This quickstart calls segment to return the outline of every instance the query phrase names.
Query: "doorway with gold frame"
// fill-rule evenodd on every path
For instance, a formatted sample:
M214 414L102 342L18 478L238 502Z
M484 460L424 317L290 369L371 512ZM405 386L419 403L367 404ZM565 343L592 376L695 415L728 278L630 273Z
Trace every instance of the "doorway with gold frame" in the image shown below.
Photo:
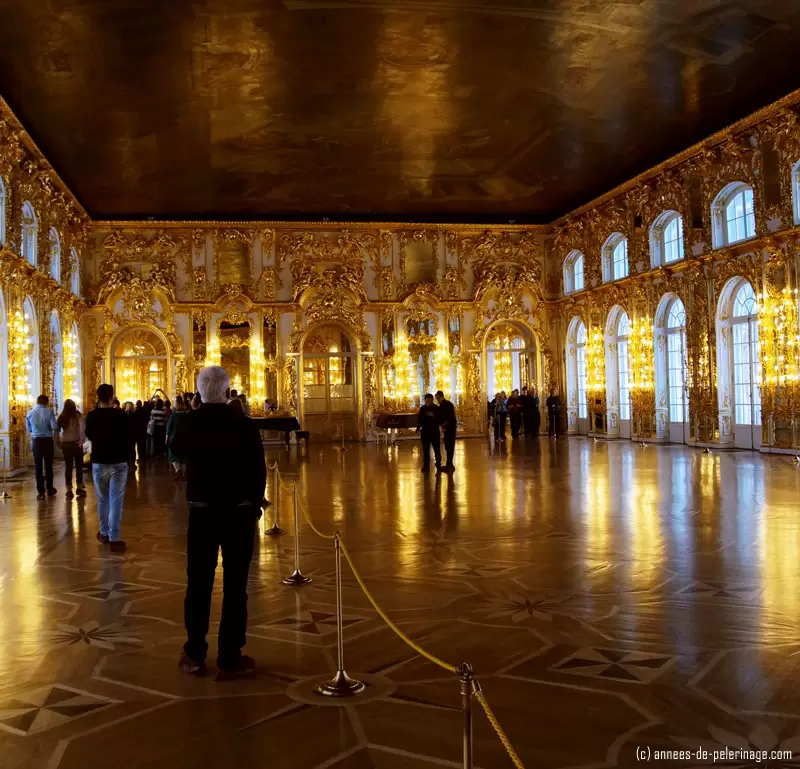
M170 392L170 381L169 350L165 339L153 329L142 326L132 326L121 331L111 343L112 382L117 396L122 403L129 401L134 403L138 400L146 401L157 391Z
M359 439L358 376L357 371L358 351L349 334L340 327L333 325L323 325L310 330L303 344L301 361L302 427L311 433L312 438L331 441Z

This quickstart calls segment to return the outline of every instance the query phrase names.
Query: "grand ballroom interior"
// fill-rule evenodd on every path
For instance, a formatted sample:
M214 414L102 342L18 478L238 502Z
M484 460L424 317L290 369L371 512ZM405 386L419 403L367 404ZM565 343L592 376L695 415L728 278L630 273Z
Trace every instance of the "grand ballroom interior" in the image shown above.
M125 0L1 0L0 15L0 765L4 769L183 769L269 765L291 769L373 769L623 767L656 760L666 766L800 767L800 72L794 64L800 32L800 4L783 0ZM73 498L56 451L54 497L38 500L27 414L43 394L56 415L70 398L84 415L95 408L97 386L111 383L122 405L195 391L199 372L222 365L261 429L270 477L248 580L248 652L257 660L256 675L234 681L182 676L176 664L185 636L187 492L164 459L153 456L128 473L122 528L128 550L119 554L99 543L96 492ZM424 394L439 390L456 406L455 472L422 474L423 448L414 430ZM519 436L498 432L494 396L525 388L537 413ZM222 593L222 560L213 597L210 645L215 647ZM324 696L344 672L364 685Z

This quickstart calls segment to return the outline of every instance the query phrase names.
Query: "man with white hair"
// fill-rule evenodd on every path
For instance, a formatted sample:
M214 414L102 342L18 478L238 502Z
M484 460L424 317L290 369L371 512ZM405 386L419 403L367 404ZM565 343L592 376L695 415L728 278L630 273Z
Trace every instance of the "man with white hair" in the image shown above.
M171 442L173 453L186 458L187 497L189 508L187 547L187 588L184 606L187 639L179 664L182 671L197 676L205 675L208 633L214 577L220 548L223 556L223 605L218 640L218 681L254 674L255 661L241 652L246 642L248 572L253 553L256 522L261 513L267 474L265 458L260 434L254 422L228 406L229 376L220 366L208 366L200 372L196 385L202 401L198 408L183 417Z

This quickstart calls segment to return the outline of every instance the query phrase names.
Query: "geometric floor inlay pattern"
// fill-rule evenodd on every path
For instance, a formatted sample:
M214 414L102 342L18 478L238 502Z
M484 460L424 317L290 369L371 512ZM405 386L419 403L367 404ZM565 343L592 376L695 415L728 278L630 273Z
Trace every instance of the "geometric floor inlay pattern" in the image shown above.
M0 703L0 729L19 735L25 736L57 727L86 714L116 704L110 700L60 685L50 685L15 695Z
M144 586L131 583L114 581L96 585L92 585L70 591L69 594L77 596L90 598L99 601L110 601L154 590L155 588L151 586Z
M594 678L601 678L638 683L648 683L652 681L666 669L675 658L671 656L644 652L593 648L587 647L579 650L552 667L562 672Z
M262 626L277 627L297 632L320 636L335 632L337 626L335 614L313 610L301 611L296 615L265 623ZM346 627L366 621L364 618L343 618L342 625Z

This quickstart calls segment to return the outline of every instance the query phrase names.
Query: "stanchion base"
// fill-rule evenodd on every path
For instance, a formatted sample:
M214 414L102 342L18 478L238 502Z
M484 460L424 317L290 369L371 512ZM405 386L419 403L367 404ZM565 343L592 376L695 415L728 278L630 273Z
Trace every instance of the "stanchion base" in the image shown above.
M2 494L0 494L0 499L10 499L11 497L11 495L6 492L2 492Z
M295 570L291 575L282 580L283 584L294 586L304 585L312 582L312 579L303 575L299 570Z
M264 534L268 536L277 536L286 532L275 524L273 526L265 530Z
M323 696L341 698L353 696L360 694L365 691L366 686L363 682L350 678L346 671L339 670L332 679L320 685L316 688L316 692Z

